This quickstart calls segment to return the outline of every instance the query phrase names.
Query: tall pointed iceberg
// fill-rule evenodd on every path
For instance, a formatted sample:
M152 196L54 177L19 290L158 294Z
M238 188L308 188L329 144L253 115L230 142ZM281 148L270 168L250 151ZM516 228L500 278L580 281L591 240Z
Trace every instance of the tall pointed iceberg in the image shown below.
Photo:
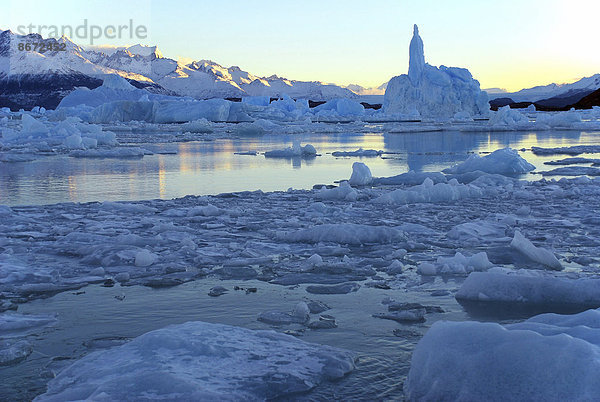
M430 65L425 62L423 42L419 34L418 26L414 25L413 37L410 43L409 52L409 68L408 73L392 78L388 84L384 98L383 109L386 114L398 114L410 117L417 117L439 119L446 119L451 118L461 111L463 116L466 112L472 117L489 115L489 106L487 93L481 90L478 81L474 79L469 71L463 68L440 66L439 68Z
M425 67L424 48L423 42L418 31L418 27L415 23L413 33L413 37L410 43L409 52L409 66L408 75L412 83L417 84L422 76L423 71Z

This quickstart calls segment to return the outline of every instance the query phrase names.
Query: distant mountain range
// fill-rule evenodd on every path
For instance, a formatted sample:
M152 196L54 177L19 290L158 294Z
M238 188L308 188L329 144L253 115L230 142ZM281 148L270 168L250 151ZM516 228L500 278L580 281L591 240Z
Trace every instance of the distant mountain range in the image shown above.
M363 96L368 95L384 95L388 84L388 82L386 82L381 85L377 87L366 88L356 84L351 84L344 87L359 95Z
M117 74L127 79L132 85L156 93L191 97L200 99L215 98L240 98L246 96L266 96L277 98L286 94L294 98L303 98L320 101L336 98L353 98L371 96L373 102L381 102L377 98L385 93L387 82L375 88L366 88L355 84L343 86L315 81L304 81L292 80L274 75L267 77L256 76L236 66L224 67L210 60L202 60L185 63L164 57L156 46L105 47L84 49L65 37L59 39L43 38L39 34L22 35L0 30L0 107L32 109L35 105L54 109L63 97L77 87L83 86L92 89L101 85L106 74ZM587 95L600 88L600 73L569 84L553 84L525 89L510 94L498 88L489 89L490 104L494 107L523 102L523 104L534 103L539 107L560 108L575 104ZM43 52L19 50L19 44L61 45L65 50L51 50Z
M0 106L29 109L35 106L56 107L62 98L76 87L83 86L94 89L100 85L105 74L117 74L127 79L134 86L147 89L152 92L191 97L200 99L213 98L239 98L245 96L261 96L280 97L286 94L294 98L305 98L313 100L326 100L340 97L355 98L359 95L347 88L320 82L292 80L276 76L258 77L235 66L226 68L210 60L200 60L185 64L163 56L156 46L135 45L127 48L85 49L64 37L43 39L39 34L19 35L7 30L0 33ZM19 43L43 44L47 47L57 44L63 46L64 51L56 50L41 52L19 50Z
M525 106L532 103L539 109L557 109L566 108L576 104L582 99L596 90L600 89L600 73L595 75L583 78L573 83L565 84L557 84L555 83L543 86L538 86L521 90L516 92L510 93L494 88L490 89L488 93L491 100L490 103L493 108L510 104L511 105L517 104Z

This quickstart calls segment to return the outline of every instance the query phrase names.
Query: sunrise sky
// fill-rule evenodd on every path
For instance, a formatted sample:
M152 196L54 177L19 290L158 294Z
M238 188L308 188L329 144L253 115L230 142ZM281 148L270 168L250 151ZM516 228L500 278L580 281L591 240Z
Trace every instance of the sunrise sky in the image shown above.
M341 84L355 83L367 87L380 85L396 75L406 72L408 67L408 48L414 22L418 24L425 46L426 60L429 64L467 67L480 82L482 88L499 87L511 90L557 82L569 82L600 72L600 55L595 21L600 13L600 2L595 0L491 1L421 1L381 0L374 2L359 0L248 1L230 0L224 2L183 0L175 1L146 0L56 1L10 1L3 1L3 11L0 17L0 28L16 31L19 25L81 25L83 21L100 26L126 24L130 19L149 28L147 38L139 40L128 37L111 40L103 37L99 42L113 45L144 44L158 46L164 56L184 60L211 59L225 66L236 65L256 75L265 76L274 74L300 80L316 80ZM74 40L84 45L86 40Z

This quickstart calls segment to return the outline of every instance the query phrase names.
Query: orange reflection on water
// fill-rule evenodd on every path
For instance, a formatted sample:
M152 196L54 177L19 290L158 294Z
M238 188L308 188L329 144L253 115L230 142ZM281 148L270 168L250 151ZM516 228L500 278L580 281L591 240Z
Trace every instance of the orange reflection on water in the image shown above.
M159 198L164 198L166 191L166 173L165 168L164 157L161 155L159 155L159 167L158 171L159 191Z
M76 177L71 175L67 177L69 199L72 201L76 201L77 199L77 188Z

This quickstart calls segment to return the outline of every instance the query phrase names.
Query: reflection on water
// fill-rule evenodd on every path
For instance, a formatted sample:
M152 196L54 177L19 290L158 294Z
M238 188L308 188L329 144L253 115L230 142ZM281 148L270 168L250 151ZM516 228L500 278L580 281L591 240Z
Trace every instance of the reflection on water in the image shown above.
M518 149L540 146L549 147L600 143L600 133L569 131L481 133L464 133L456 132L385 134L380 132L362 133L287 135L273 135L199 142L141 145L153 151L176 150L177 154L157 154L138 159L91 159L62 156L44 157L36 161L0 164L0 205L45 204L71 201L80 202L111 200L167 199L192 194L197 195L260 189L264 191L285 190L291 187L309 189L315 184L324 184L350 177L352 163L360 158L333 158L330 153L337 150L376 149L392 153L380 158L364 158L374 176L391 176L411 170L420 171L438 171L463 160L472 152L488 152L508 146ZM322 156L311 159L268 159L263 156L236 155L235 152L252 151L262 152L289 146L297 139L313 144ZM529 152L523 152L524 157L539 168L544 168L543 162L554 157L537 157Z

